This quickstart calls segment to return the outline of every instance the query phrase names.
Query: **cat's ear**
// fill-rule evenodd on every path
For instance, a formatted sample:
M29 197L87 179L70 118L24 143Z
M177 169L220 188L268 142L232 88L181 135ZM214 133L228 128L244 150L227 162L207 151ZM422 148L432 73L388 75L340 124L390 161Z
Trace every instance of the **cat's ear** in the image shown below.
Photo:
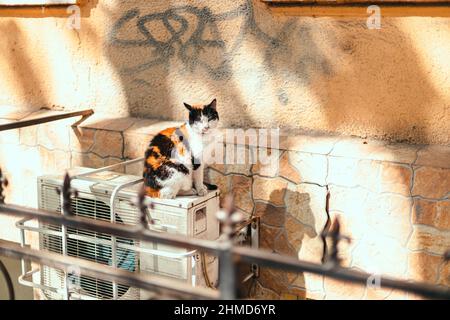
M192 106L186 103L184 103L184 106L188 109L186 110L192 111Z
M209 108L210 107L214 110L216 110L217 102L217 100L215 99L209 104Z

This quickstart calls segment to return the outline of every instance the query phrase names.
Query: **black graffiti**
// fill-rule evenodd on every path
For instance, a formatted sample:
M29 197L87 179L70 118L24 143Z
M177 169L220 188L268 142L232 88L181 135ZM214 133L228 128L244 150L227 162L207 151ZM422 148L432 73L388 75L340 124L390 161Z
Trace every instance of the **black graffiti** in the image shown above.
M257 25L251 0L246 0L246 2L231 10L223 13L215 14L207 7L201 8L189 5L171 8L163 12L153 13L141 16L139 9L133 9L125 13L113 26L110 37L112 45L124 48L146 47L150 50L150 59L131 66L124 67L121 71L125 74L133 74L147 70L160 65L168 65L172 57L177 57L189 71L195 71L197 67L205 70L215 80L227 79L232 75L230 62L247 35L252 34L267 47L266 52L283 45L280 40L280 35L273 37L262 31ZM244 20L237 35L229 50L226 50L225 45L217 26L221 21L229 21L242 17ZM148 26L149 22L160 21L170 36L164 41L158 40ZM200 52L208 48L214 48L220 52L220 62L213 65L200 58ZM136 22L136 27L139 33L140 39L123 39L118 36L123 30L132 27L132 21ZM188 30L190 22L185 16L190 14L195 16L197 25L194 31L187 39L183 38ZM211 31L212 39L204 39L207 27ZM267 52L266 59L270 60L272 57Z

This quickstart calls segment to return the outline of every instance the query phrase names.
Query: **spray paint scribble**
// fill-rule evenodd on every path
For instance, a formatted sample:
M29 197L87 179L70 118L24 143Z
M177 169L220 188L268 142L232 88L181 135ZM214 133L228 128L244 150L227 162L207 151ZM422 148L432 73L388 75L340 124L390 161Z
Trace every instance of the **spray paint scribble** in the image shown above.
M115 24L110 35L112 45L125 48L147 47L151 49L150 59L132 66L128 66L122 69L123 74L132 74L144 71L159 65L167 65L172 57L177 57L189 71L194 71L197 67L206 70L211 77L216 80L228 79L231 75L231 69L229 62L240 47L247 34L252 34L260 41L270 49L276 48L282 45L278 37L273 37L262 31L256 24L251 0L247 0L245 3L230 11L215 14L207 7L200 8L189 5L171 8L163 12L153 13L141 16L139 9L133 9L126 12ZM230 50L225 50L225 44L217 27L217 22L228 21L242 17L244 21ZM201 59L199 53L207 48L214 48L220 50L222 59L218 66L214 66ZM158 40L156 36L148 26L149 22L161 22L169 35L168 39L164 41ZM121 31L130 28L132 21L136 22L137 29L142 39L122 39L117 36ZM188 30L190 22L184 15L194 15L197 19L197 26L188 39L183 38ZM205 32L208 27L211 31L212 39L205 39Z

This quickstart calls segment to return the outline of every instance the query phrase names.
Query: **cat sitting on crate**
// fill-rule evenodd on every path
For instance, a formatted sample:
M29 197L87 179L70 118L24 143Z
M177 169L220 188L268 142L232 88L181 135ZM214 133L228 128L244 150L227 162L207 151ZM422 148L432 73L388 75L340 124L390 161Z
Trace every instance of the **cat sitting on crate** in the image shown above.
M179 195L196 195L203 196L207 194L208 190L214 190L218 187L204 183L204 165L202 162L202 157L203 151L213 139L213 131L217 127L219 116L216 107L216 98L209 105L190 105L184 102L184 105L189 112L189 120L179 127L168 128L162 131L155 136L150 143L145 153L145 159L143 176L146 194L151 197L167 199L172 199Z

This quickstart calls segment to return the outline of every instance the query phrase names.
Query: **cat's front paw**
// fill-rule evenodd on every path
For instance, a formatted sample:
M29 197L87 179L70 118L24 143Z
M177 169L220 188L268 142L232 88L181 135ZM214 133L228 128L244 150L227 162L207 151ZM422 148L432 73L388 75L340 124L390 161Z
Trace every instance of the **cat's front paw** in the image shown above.
M205 196L208 192L208 190L206 186L203 185L197 188L196 189L198 196Z

